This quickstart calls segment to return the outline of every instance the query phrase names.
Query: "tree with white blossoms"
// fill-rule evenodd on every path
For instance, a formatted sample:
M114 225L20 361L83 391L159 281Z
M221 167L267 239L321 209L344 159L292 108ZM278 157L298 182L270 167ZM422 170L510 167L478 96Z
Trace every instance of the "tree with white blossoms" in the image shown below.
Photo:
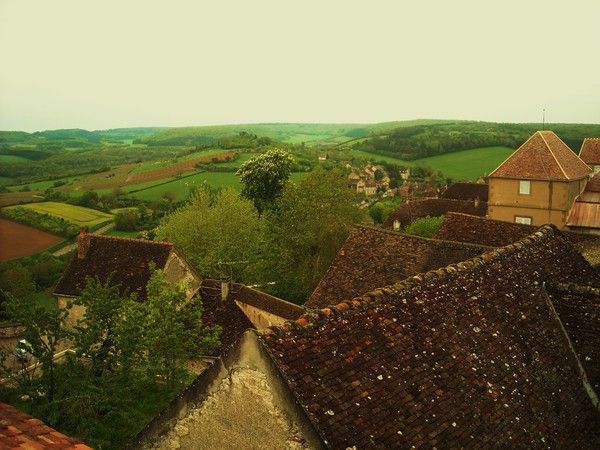
M255 206L260 213L269 208L281 193L286 183L290 176L294 161L293 157L287 152L281 149L272 149L244 163L237 172L242 184L242 195L247 198L253 201Z

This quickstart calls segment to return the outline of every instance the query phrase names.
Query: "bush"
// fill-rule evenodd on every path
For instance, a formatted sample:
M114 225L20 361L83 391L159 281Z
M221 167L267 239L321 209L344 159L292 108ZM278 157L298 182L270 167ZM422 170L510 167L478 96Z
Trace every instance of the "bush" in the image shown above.
M63 219L45 214L39 213L30 209L22 207L14 207L16 208L2 209L2 216L19 223L27 225L55 234L69 238L76 236L79 231L79 227Z
M437 231L442 225L444 220L444 216L433 216L435 217L425 216L427 217L416 219L410 224L406 227L405 232L407 234L419 236L429 238L433 237Z
M115 216L115 228L120 231L135 231L138 229L140 220L138 212L134 210L127 210L119 212Z

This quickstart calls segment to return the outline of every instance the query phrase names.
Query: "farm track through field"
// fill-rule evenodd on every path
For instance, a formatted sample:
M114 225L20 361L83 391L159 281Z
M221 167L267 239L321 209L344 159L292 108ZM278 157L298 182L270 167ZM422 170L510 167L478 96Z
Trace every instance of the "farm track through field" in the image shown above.
M73 243L65 246L54 252L53 253L54 256L60 256L70 252L77 248L77 243ZM91 233L92 234L100 235L105 233L113 228L116 225L112 222L108 224Z

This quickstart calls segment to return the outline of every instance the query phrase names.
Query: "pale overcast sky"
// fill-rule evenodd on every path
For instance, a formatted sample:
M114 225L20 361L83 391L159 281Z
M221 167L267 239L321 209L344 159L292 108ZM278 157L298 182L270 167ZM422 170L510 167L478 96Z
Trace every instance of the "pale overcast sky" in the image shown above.
M393 1L311 0L169 1L0 0L0 129L32 130L79 127L89 129L137 126L175 126L234 123L280 122L374 122L420 118L447 118L523 122L540 122L542 108L546 108L548 121L600 123L600 0Z

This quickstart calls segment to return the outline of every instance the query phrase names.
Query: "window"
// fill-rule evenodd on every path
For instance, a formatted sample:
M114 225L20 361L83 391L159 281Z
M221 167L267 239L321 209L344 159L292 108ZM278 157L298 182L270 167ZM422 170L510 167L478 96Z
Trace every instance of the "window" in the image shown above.
M517 223L531 225L532 220L531 217L529 217L515 216L515 222Z
M531 186L531 182L528 180L520 180L519 183L519 194L524 195L529 195L530 193Z

